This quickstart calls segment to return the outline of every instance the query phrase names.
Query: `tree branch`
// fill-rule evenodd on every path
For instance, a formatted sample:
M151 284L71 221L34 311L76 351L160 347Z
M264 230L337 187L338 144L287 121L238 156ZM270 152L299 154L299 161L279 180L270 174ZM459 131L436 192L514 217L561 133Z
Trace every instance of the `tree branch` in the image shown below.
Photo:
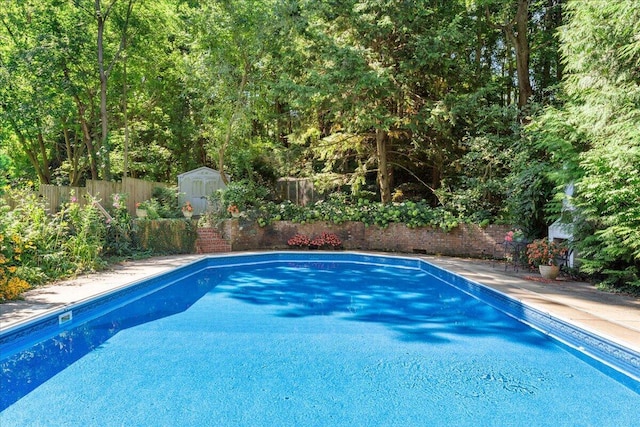
M127 11L125 21L123 26L123 30L121 39L120 44L111 62L105 71L105 75L108 77L114 66L118 61L126 45L127 37L128 25L130 17L132 12L133 4L136 0L129 0L129 3L127 7Z

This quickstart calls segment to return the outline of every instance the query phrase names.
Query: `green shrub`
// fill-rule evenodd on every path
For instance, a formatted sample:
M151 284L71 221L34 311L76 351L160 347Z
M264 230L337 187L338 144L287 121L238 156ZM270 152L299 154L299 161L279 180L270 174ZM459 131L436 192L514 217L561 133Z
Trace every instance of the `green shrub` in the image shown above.
M219 190L214 197L214 202L220 202L222 210L226 211L231 206L235 206L241 212L253 208L261 206L265 200L269 197L270 191L265 187L258 185L252 181L246 179L238 181L230 182L226 189Z
M391 223L403 223L411 228L422 227L436 227L447 231L456 227L462 221L444 208L434 208L425 202L406 202L390 204L384 204L366 199L360 199L353 201L343 193L333 193L327 200L318 202L311 206L305 207L298 206L288 201L280 203L269 202L262 205L258 208L257 222L261 226L265 226L273 221L286 220L303 224L318 221L325 221L339 224L349 221L357 221L362 222L366 225L375 225L381 227L386 227Z
M18 267L21 257L20 251L16 252L15 248L16 242L14 238L9 237L6 233L6 222L0 220L0 302L16 299L19 295L30 287L29 283L23 278L19 276ZM8 212L8 208L0 205L0 213L3 217Z
M193 253L195 249L195 244L197 237L197 230L195 225L192 221L181 219L162 219L158 220L141 221L137 223L136 228L140 238L141 246L155 254L174 254Z
M68 255L67 259L74 264L74 268L76 272L88 270L94 270L103 266L104 262L101 258L106 232L106 227L105 220L93 205L93 200L87 195L87 203L81 207L73 197L71 202L63 206L62 210L54 219L54 221L68 221L69 233L69 237L62 244L60 254Z
M136 252L139 248L132 224L132 219L126 207L126 194L114 194L112 197L112 204L110 209L113 220L107 223L106 228L106 233L103 251L104 255L115 256L130 256Z
M91 199L82 207L73 196L70 203L64 204L59 212L54 215L49 215L46 210L43 201L35 195L25 191L11 190L11 198L17 202L14 210L5 205L0 205L3 215L0 216L0 233L5 237L1 252L5 259L13 260L15 267L15 275L34 285L61 278L83 271L96 269L103 265L101 258L105 235L105 220L94 207Z
M159 218L180 218L184 215L182 215L178 200L179 191L177 187L173 186L174 187L155 187L152 192L152 199L155 203L154 206Z

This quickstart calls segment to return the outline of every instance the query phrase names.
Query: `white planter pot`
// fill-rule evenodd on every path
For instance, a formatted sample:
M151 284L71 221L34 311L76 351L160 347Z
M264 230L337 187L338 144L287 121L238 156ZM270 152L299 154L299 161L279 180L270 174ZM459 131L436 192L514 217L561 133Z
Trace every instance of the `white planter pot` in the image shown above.
M546 279L555 280L559 274L560 270L560 267L555 265L540 265L539 268L540 273L542 277Z

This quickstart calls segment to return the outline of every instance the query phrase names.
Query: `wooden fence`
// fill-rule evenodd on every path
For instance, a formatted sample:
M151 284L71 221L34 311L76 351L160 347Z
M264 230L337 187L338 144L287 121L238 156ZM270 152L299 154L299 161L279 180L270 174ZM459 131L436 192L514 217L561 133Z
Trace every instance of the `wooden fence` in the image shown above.
M317 192L314 188L313 182L309 179L305 178L292 178L281 178L277 180L276 187L276 192L279 198L283 200L288 200L300 206L304 206L312 204L322 199L322 195Z
M96 198L102 206L106 207L111 206L113 194L126 194L126 206L130 214L135 215L135 203L150 199L154 188L159 187L167 187L168 184L148 181L132 178L124 178L119 182L112 182L88 180L85 187L78 187L60 186L44 184L40 185L40 194L44 199L48 209L52 213L57 212L62 204L68 202L74 197L82 205L86 203L86 195Z

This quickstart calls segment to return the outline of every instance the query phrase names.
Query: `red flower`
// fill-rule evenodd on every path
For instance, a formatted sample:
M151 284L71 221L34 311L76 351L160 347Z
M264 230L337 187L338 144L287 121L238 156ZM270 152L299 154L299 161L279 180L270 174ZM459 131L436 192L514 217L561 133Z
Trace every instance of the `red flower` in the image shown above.
M565 244L554 241L549 242L548 238L535 240L527 246L527 255L529 263L533 266L546 265L556 265L558 259L563 257L567 252L567 248Z
M286 242L290 246L298 247L302 247L309 246L310 242L311 242L309 237L305 235L301 234L297 234L291 238Z
M310 246L312 246L320 248L325 247L332 247L337 248L343 246L341 241L336 234L324 232L320 234L322 235L317 236L310 242Z

